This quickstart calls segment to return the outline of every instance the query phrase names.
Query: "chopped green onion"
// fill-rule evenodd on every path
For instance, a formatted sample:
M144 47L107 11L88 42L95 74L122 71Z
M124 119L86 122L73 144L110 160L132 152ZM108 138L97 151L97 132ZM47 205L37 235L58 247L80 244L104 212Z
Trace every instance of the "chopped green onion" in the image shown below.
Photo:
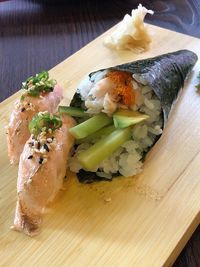
M21 95L20 100L22 103L24 101L25 97L24 95Z
M122 144L131 139L131 129L129 126L128 128L122 129L118 129L113 132L109 135L99 141L88 149L84 151L79 153L77 157L80 163L84 169L88 171L92 171L105 159L114 153Z
M63 113L69 115L73 117L78 117L83 118L87 117L86 118L90 116L90 115L83 110L84 109L74 107L66 106L60 106L59 105L58 110L61 115Z
M39 135L42 132L49 132L49 129L51 129L51 131L54 131L62 126L62 121L60 117L56 115L53 115L45 111L46 112L40 112L35 115L32 120L29 124L29 132L35 136Z
M43 93L52 92L57 82L53 79L49 79L49 75L47 71L43 71L35 76L33 76L29 77L26 81L22 83L22 89L25 90L28 95L33 96L39 96L40 93Z
M99 113L101 114L96 115L81 123L76 126L69 129L69 132L77 139L85 138L86 137L102 128L107 125L111 124L112 122L112 118L103 113Z

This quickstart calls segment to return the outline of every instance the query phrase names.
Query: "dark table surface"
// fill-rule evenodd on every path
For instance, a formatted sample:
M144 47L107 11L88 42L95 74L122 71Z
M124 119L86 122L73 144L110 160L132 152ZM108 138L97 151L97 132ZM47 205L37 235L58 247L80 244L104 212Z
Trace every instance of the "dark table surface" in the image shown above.
M20 0L16 1L0 1L0 102L8 97L19 89L22 81L27 77L42 70L48 70L71 55L92 40L121 20L125 13L128 13L140 3L146 7L155 11L154 16L147 16L145 20L149 23L191 35L196 37L200 37L200 0L142 0L138 1L130 0L89 0L37 1ZM193 267L200 266L200 227L198 227L176 261L173 266L178 267L188 266Z

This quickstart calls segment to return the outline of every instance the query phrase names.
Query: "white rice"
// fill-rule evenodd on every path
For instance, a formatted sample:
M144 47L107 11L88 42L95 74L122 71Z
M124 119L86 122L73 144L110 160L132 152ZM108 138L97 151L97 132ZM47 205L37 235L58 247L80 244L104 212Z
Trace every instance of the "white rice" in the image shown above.
M77 93L80 93L81 96L84 101L88 99L88 96L90 91L94 84L95 83L96 83L102 79L106 74L107 72L107 70L103 70L105 71L100 71L93 74L91 78L87 75L81 82L78 88Z
M136 83L133 79L134 87L135 89L140 91L141 95L139 99L137 104L133 105L132 109L149 115L149 119L141 123L135 125L132 129L132 139L124 143L113 155L106 159L97 166L93 171L98 173L96 174L101 177L112 178L113 173L119 173L124 176L132 176L137 174L141 172L143 163L142 162L143 155L145 154L154 143L157 138L162 132L163 119L161 114L162 112L160 102L150 87L146 86L146 82L137 75L133 75L134 78L138 78ZM79 145L73 156L69 160L69 166L72 171L77 173L82 168L80 164L77 159L77 154L86 149L90 147L96 140L92 142ZM91 85L91 81L88 80L88 88L86 83L79 87L79 91L81 94L83 99L86 101L90 90L93 85ZM97 113L103 110L102 104L97 105L93 104L92 108L98 110ZM95 75L92 79L97 78L98 81L104 77L105 71L104 74L100 73ZM96 99L96 103L100 103L98 99ZM138 82L139 80L142 84Z

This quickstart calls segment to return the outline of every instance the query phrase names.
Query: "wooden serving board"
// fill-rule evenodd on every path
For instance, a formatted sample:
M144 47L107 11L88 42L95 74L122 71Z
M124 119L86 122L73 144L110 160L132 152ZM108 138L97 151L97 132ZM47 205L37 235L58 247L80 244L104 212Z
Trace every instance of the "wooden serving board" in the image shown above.
M195 87L200 66L198 61L171 115L166 128L161 138L151 151L146 160L143 173L135 178L122 178L109 183L101 183L90 185L80 185L72 174L68 174L68 178L64 185L65 189L51 207L50 211L45 215L40 235L32 238L9 229L13 221L16 198L17 167L10 166L7 154L5 128L15 99L19 96L19 92L0 104L0 141L1 145L0 164L0 266L97 266L170 266L182 249L199 223L200 199L200 114L200 97ZM139 55L126 51L118 52L110 50L104 47L102 42L106 33L51 70L51 74L65 89L65 103L68 103L83 76L94 70L181 49L190 49L197 53L200 46L200 40L167 30L148 25L155 37L150 51Z

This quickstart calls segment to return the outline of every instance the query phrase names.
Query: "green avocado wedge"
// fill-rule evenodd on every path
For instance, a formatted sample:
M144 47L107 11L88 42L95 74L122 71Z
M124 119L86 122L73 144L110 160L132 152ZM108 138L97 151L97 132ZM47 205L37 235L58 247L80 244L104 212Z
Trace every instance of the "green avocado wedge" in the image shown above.
M106 158L113 154L121 145L126 142L126 141L131 139L131 129L129 126L128 128L122 129L116 129L115 131L103 138L88 149L80 153L79 153L78 157L79 161L85 170L90 171L94 170L97 165Z
M112 118L107 116L105 113L101 113L97 115L96 115L81 123L69 129L69 132L77 139L81 139L86 137L94 133L104 127L112 123Z
M150 117L147 115L139 113L141 112L126 110L118 110L118 111L114 113L113 117L113 121L116 128L125 128L141 122L148 119Z

